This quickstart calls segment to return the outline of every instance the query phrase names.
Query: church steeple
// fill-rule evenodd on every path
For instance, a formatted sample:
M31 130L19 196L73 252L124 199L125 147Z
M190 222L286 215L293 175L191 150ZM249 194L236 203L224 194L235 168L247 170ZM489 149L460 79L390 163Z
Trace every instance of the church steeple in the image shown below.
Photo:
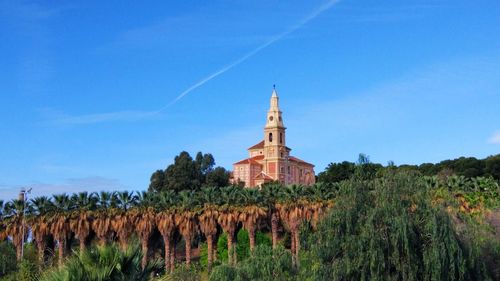
M277 160L279 159L283 159L287 157L288 151L286 147L285 128L282 117L282 113L279 107L279 98L275 87L274 85L270 101L270 107L267 113L267 119L266 124L264 128L264 152L267 159L273 159Z
M268 110L267 117L266 128L280 127L284 128L284 126L282 118L282 113L279 108L279 98L276 89L274 84L272 94L270 101L270 109Z

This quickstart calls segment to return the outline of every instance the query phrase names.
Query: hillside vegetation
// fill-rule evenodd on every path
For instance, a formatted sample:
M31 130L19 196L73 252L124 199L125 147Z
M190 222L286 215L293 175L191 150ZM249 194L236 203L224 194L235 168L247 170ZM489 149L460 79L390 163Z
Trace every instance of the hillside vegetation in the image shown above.
M500 243L498 225L500 202L500 183L491 176L470 177L444 174L425 176L419 171L402 169L391 165L374 174L373 165L362 156L347 179L308 186L269 184L260 189L244 189L237 186L219 187L198 187L194 190L131 193L127 192L66 194L35 198L27 202L14 200L1 204L0 241L0 280L299 280L500 280ZM22 248L23 238L28 240Z

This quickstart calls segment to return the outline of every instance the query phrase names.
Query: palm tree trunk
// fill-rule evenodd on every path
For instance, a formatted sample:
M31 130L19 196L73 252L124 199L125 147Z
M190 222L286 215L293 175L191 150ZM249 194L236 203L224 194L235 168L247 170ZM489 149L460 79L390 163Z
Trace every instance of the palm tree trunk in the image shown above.
M271 222L272 240L272 247L274 250L277 246L278 234L278 227L279 219L278 214L277 212L273 212L271 216Z
M15 245L16 251L16 253L17 261L21 261L22 257L22 243L18 244Z
M85 239L83 238L79 238L79 245L80 253L84 252L86 247L85 243Z
M65 250L66 246L65 239L59 239L58 242L58 262L59 266L62 266L64 262Z
M125 237L119 236L119 243L121 250L125 252L127 250L128 246L128 237Z
M122 240L124 239L119 239L119 244L120 248L122 251L126 251L127 246L126 241Z
M170 252L171 250L170 259L170 272L173 272L175 269L175 255L176 257L175 249L176 251L175 243L173 240L171 246Z
M142 268L144 269L146 267L148 260L148 239L143 239L141 240L142 248L142 254L143 252L142 261Z
M39 263L41 267L44 265L45 259L45 254L44 256L45 248L45 240L43 239L41 239L36 241L37 242L37 246L38 252Z
M227 236L228 250L228 262L229 264L233 264L233 237L229 232Z
M295 265L295 256L296 242L294 232L292 229L290 235L291 242L291 246L292 260L293 265Z
M237 241L235 238L233 245L233 252L232 250L233 256L233 264L236 265L237 263Z
M249 227L248 231L249 235L249 239L250 249L251 253L253 253L255 246L255 228L253 225Z
M207 266L208 272L212 272L211 271L213 260L213 235L208 235L207 238L207 250L208 254L207 261Z
M299 258L300 242L299 231L297 230L295 230L294 241L295 239L295 254L296 266L299 266Z
M170 260L171 256L170 243L170 236L164 236L165 254L165 270L168 274L170 267Z
M213 260L214 262L217 261L218 257L217 252L218 254L218 244L217 246L218 237L216 236L214 236L213 247L212 254L213 252Z
M102 238L100 238L99 241L99 245L104 247L106 244L106 238L104 237Z
M191 240L189 236L188 237L184 237L185 243L186 266L189 267L191 262Z

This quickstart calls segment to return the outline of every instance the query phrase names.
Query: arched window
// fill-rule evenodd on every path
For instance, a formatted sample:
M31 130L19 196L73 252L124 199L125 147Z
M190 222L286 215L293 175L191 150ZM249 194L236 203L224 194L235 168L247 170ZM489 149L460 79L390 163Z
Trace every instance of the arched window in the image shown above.
M283 142L283 137L282 133L280 133L279 137L279 141L281 145Z
M273 134L271 133L269 133L269 142L272 142L273 140Z

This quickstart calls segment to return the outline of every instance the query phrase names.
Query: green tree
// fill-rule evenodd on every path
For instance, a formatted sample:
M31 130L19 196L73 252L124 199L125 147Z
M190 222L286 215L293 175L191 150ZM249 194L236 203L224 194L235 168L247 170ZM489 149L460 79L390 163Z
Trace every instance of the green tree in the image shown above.
M229 182L230 174L225 168L221 167L216 167L216 168L210 171L206 174L206 179L204 185L209 186L221 187L229 185Z
M485 162L485 167L484 172L485 170L485 176L490 176L498 180L500 180L500 154L497 155L488 157L484 160Z
M340 163L330 163L324 171L318 174L318 182L326 182L331 183L343 181L348 179L354 175L355 167L355 163L350 162L344 161Z
M150 184L148 190L152 192L157 192L163 190L163 189L165 185L165 172L162 170L156 170L151 176L150 180Z
M432 199L427 191L425 182L419 177L396 173L380 180L368 181L353 180L345 183L342 187L335 206L325 220L321 222L316 233L312 234L308 233L303 241L304 246L308 251L309 264L303 267L303 280L488 280L484 264L478 259L477 250L469 237L459 240L449 215L442 207L432 204ZM305 270L308 268L315 268L315 270Z
M157 191L155 192L170 190L178 191L185 190L197 190L204 186L212 186L221 187L229 185L229 172L222 167L215 167L215 160L212 154L199 152L198 152L194 160L188 153L184 151L174 158L174 163L170 165L164 170L156 170L151 176L150 180L149 191Z

